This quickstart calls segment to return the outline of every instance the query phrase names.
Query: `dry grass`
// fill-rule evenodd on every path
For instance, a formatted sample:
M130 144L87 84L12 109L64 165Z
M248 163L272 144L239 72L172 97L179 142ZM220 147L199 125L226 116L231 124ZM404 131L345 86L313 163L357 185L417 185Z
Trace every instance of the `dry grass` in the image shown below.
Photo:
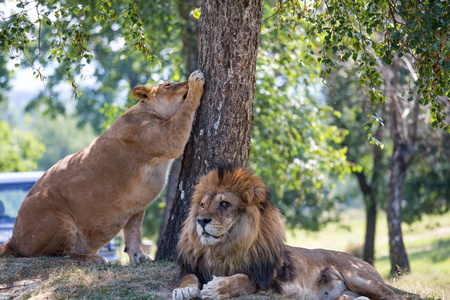
M117 264L111 264L106 270L91 266L84 266L66 258L0 258L0 299L171 299L172 291L177 286L177 268L174 263L164 262L158 262L148 263L137 267L133 267ZM243 296L235 299L246 300L269 299L282 300L293 299L295 298L269 293L260 293L252 296Z

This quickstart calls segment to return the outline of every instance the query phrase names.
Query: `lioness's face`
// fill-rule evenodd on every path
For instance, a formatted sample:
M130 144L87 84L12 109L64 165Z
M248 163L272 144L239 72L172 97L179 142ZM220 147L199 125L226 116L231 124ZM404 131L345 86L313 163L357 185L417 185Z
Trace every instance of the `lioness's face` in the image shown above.
M186 98L188 91L188 83L186 82L175 84L169 82L165 82L165 83L155 86L156 90L155 93L155 97L159 100L166 102L172 102L173 105L181 104Z
M242 200L232 192L224 191L225 192L211 193L207 193L202 200L198 207L197 220L197 233L203 245L213 245L231 237L231 233L234 225L240 212L246 209L242 207Z
M133 97L137 100L145 102L157 108L162 107L160 106L179 107L183 103L186 98L188 91L189 87L187 82L175 84L168 82L150 87L144 87L144 86L133 88L132 93Z

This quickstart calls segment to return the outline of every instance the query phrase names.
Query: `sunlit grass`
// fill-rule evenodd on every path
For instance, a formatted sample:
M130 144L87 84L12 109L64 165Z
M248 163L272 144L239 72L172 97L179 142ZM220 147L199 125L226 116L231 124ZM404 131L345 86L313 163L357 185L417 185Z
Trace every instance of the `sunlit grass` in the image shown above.
M386 280L390 280L392 284L399 288L431 297L439 297L443 299L450 299L450 213L440 216L425 216L422 220L411 225L402 224L403 237L411 266L411 273L403 276L399 279L389 279L390 268L387 221L385 213L379 213L376 230L375 267ZM364 243L365 225L365 217L362 211L351 210L347 212L340 223L328 224L322 231L313 233L302 230L296 230L288 232L287 237L288 244L307 248L324 248L355 253L355 250L360 250Z

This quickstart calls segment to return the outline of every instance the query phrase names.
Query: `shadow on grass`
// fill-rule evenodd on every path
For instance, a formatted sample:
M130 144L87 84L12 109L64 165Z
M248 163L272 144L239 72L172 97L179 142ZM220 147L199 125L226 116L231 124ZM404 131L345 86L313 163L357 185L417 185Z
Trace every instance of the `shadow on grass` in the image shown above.
M408 247L407 252L408 250L408 256L411 261L418 260L430 260L434 263L438 263L447 259L450 257L450 239L439 239L438 241L430 245L424 246L412 246ZM380 261L388 261L390 260L389 256L384 256L377 259Z

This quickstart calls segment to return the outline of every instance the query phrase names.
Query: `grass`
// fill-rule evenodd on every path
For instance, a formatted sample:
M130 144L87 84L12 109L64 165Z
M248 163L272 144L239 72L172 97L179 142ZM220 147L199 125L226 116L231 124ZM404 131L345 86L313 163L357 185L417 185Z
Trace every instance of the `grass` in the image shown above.
M177 268L172 262L154 262L135 267L119 264L112 264L106 269L84 266L65 258L0 258L0 299L171 299L172 290L177 287ZM420 294L425 297L439 298L443 300L450 299L450 214L425 218L420 222L403 228L404 238L410 261L412 273L395 280L388 279L388 275L390 267L387 236L387 226L384 215L380 215L377 225L376 252L376 268L391 284L399 288ZM349 211L340 224L328 224L322 231L315 233L297 230L288 233L288 244L311 248L325 248L346 251L354 251L361 248L364 234L364 218L359 211ZM238 297L242 300L270 299L279 300L294 299L293 297L264 293L255 295Z

